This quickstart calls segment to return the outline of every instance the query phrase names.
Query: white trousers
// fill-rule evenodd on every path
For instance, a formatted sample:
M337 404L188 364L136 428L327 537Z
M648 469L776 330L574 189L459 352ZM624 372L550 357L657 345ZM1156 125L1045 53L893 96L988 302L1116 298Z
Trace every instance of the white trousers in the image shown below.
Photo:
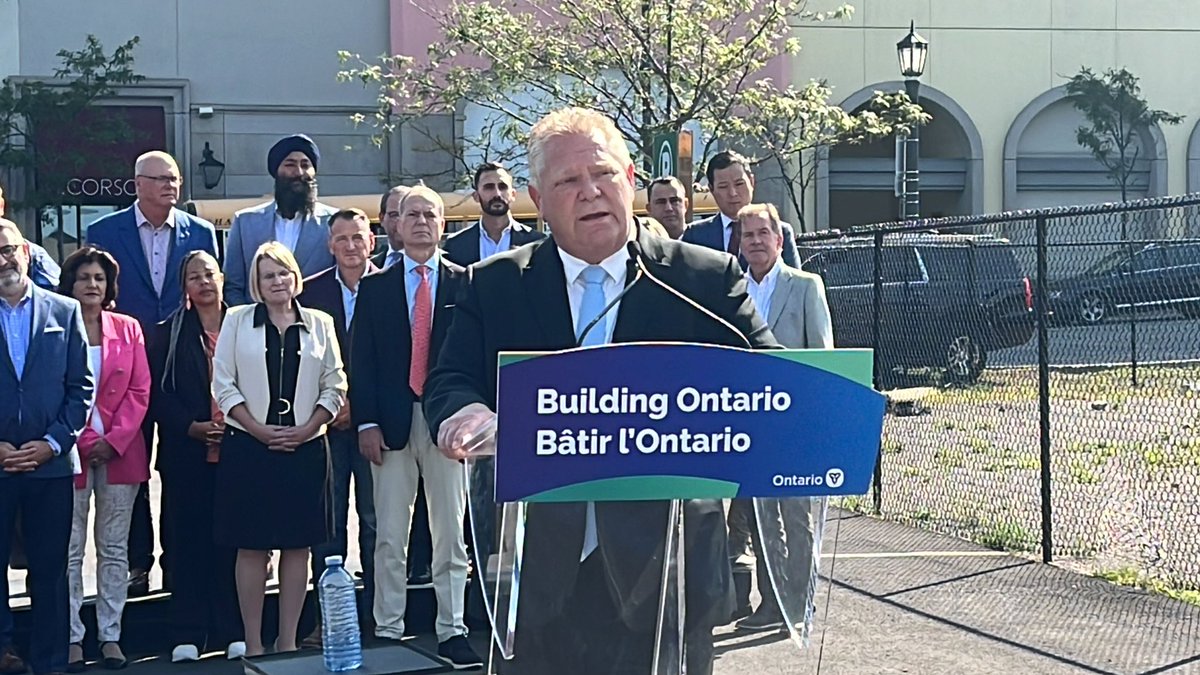
M87 541L87 526L93 494L96 504L94 530L95 546L97 553L97 601L96 608L99 642L116 642L120 640L121 619L127 596L129 566L128 557L128 537L133 506L139 485L110 485L107 481L107 467L84 466L87 478L86 487L74 491L73 518L68 554L68 568L70 615L70 643L81 643L85 636L85 628L79 615L84 598L83 577L82 569Z
M463 618L464 612L468 559L464 540L463 525L466 505L465 482L462 465L443 456L433 442L420 403L414 404L411 433L406 449L384 451L382 466L371 465L377 525L375 557L375 595L373 611L377 636L399 640L404 635L407 592L407 550L419 479L423 477L432 541L432 577L437 603L436 631L439 642L468 633Z

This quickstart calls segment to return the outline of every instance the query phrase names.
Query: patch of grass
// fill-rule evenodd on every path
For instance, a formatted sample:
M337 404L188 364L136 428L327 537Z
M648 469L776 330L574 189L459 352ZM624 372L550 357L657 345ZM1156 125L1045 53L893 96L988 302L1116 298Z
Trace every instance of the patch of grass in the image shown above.
M1019 524L1010 522L994 523L981 525L980 529L971 537L983 546L997 550L1031 551L1035 549L1040 539L1032 532Z
M1087 485L1096 484L1100 482L1100 477L1086 461L1074 460L1071 464L1069 472L1072 480L1078 484Z
M996 428L994 423L983 421L975 423L975 429L979 431L985 431L985 432L994 430Z
M1093 576L1121 586L1134 587L1139 588L1190 604L1200 606L1200 590L1189 590L1177 589L1161 580L1145 575L1135 568L1124 567L1111 570L1104 570L1096 572Z
M836 498L831 504L846 510L865 513L868 509L868 502L866 496L853 495Z
M979 437L971 437L967 444L970 450L977 453L990 451L994 447L989 440Z
M881 450L883 454L895 454L901 452L903 449L903 444L899 441L895 439L885 439L881 445Z
M911 466L905 466L901 468L900 473L902 477L910 478L923 476L924 474L919 468Z
M1185 363L1184 365L1139 366L1139 387L1131 387L1129 367L1121 366L1082 371L1053 370L1050 374L1050 393L1055 402L1105 400L1112 406L1119 406L1131 400L1168 399L1180 401L1197 399L1197 394L1180 386L1183 382L1200 382L1200 366ZM986 371L986 378L969 387L942 389L932 402L961 403L1003 403L1036 401L1038 397L1037 370L1031 367Z
M1145 447L1141 454L1143 459L1148 466L1159 469L1191 467L1200 467L1200 439L1180 439L1170 444Z
M938 448L935 454L935 460L938 464L951 469L964 467L966 456L962 450L951 447Z
M958 429L959 427L957 423L951 420L946 420L948 421L943 421L940 425L941 430L953 431Z

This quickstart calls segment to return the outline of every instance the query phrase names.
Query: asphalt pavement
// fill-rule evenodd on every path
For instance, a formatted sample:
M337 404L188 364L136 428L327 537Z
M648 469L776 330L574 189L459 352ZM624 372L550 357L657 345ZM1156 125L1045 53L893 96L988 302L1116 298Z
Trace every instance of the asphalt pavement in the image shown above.
M1049 360L1051 365L1059 366L1076 365L1097 365L1130 362L1132 353L1130 324L1128 315L1119 314L1095 326L1065 325L1051 325L1049 329ZM1158 311L1138 314L1137 329L1137 357L1139 362L1147 363L1200 359L1200 320L1186 319L1175 313ZM1037 364L1038 343L1036 335L1023 346L990 352L988 356L988 366L1028 366Z

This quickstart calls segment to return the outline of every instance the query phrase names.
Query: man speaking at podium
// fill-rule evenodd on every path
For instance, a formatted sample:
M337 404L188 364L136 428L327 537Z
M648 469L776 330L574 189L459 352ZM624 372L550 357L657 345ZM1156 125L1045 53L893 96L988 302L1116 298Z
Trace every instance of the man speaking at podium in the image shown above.
M494 418L498 352L508 350L551 351L616 342L677 341L760 348L779 346L751 303L740 267L730 255L649 235L633 216L635 170L624 139L612 121L596 112L572 107L551 113L533 126L529 142L530 194L553 231L550 239L502 254L474 266L457 299L456 314L439 359L426 384L424 409L439 446L451 458L462 458L464 440ZM651 672L669 502L600 502L528 505L514 660L507 671L524 675L646 675ZM728 620L733 602L723 511L720 500L690 500L685 505L686 634L685 655L689 675L712 672L712 627Z

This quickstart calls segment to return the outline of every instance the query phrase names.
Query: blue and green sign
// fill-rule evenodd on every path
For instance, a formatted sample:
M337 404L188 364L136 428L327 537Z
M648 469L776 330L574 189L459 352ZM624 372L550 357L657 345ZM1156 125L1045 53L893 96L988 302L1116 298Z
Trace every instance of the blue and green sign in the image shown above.
M782 497L860 494L867 491L876 460L885 407L885 398L871 388L872 358L870 350L788 350L754 351L698 345L653 343L612 345L550 353L503 353L499 359L496 500L538 502L750 497Z

